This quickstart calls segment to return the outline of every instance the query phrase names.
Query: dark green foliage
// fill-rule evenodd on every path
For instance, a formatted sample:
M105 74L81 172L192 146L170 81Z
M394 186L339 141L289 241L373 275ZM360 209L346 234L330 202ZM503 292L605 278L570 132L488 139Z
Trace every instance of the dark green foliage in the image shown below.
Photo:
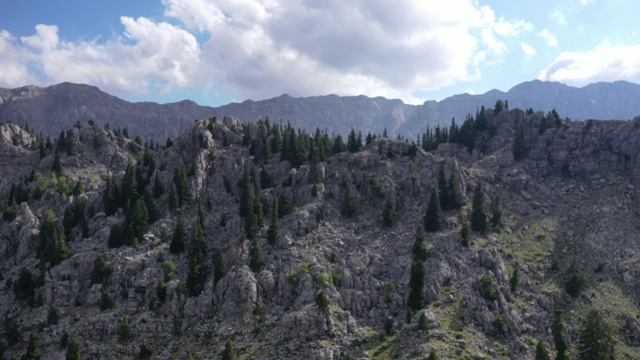
M178 254L184 251L185 247L185 233L184 224L182 219L183 218L179 217L177 223L169 248L171 254Z
M272 187L272 181L271 177L266 169L264 167L261 169L260 176L260 187L263 189L267 189Z
M350 183L346 182L345 181L344 186L343 199L341 211L342 215L348 218L354 218L356 215L356 210L354 197L352 188Z
M143 199L138 199L135 204L134 213L133 211L132 219L130 224L132 237L130 240L136 239L139 241L141 241L148 228L148 221L149 217L148 213L147 208Z
M99 306L101 310L101 311L105 311L111 309L115 306L115 302L113 298L111 298L108 294L104 293L103 293L101 297L100 303Z
M47 315L47 323L49 326L54 325L58 323L60 317L59 313L55 307L51 306L50 305Z
M505 109L505 103L502 99L498 99L500 100L497 100L495 105L494 110L496 113L500 112Z
M535 360L551 360L549 353L544 343L540 340L539 339L536 345L536 351Z
M54 161L51 168L51 172L57 176L59 177L64 175L64 171L61 163L60 154L56 152L54 157Z
M316 296L315 298L315 302L318 307L321 311L327 311L330 303L323 290L320 290Z
M116 248L120 247L124 244L122 227L118 224L114 224L111 228L108 240L108 247L111 248Z
M254 223L254 225L257 232L265 223L264 217L264 213L260 193L261 195L261 190L258 183L256 181L254 184L254 192L255 196L253 198Z
M348 136L347 145L347 150L352 153L358 152L359 150L362 146L361 135L360 137L356 137L355 130L352 128Z
M120 188L120 192L119 207L127 209L131 208L135 203L139 196L137 189L138 185L133 166L129 161L125 170L125 174L122 180Z
M568 294L573 297L577 297L587 286L587 280L585 275L578 265L575 259L574 259L571 264L567 271L567 275L568 279L565 284L565 288Z
M240 216L245 218L253 212L253 204L254 202L252 190L252 179L250 169L247 164L244 169L244 172L240 181Z
M170 192L169 197L169 209L173 211L174 210L178 209L180 206L180 200L176 184L172 183Z
M76 200L74 203L66 207L63 218L63 226L65 230L65 237L69 238L71 234L71 230L80 223L86 220L85 212L85 208L84 204Z
M397 220L396 205L394 197L391 197L386 201L385 206L383 212L383 225L386 227L391 227L395 224Z
M601 313L592 308L587 314L582 322L580 334L577 345L580 360L610 360L614 359L614 350L615 340L613 334L613 328L605 319Z
M512 292L515 292L517 290L519 283L519 266L516 262L516 264L514 268L513 273L510 279L510 288Z
M78 180L75 185L72 191L72 193L74 196L78 196L84 193L85 191L85 190L84 186L80 180Z
M472 208L471 220L471 224L472 230L482 233L486 232L487 226L487 218L484 207L484 193L480 184L478 184L474 193Z
M60 347L61 349L69 346L69 334L66 332L68 331L64 331L62 336L60 340Z
M335 139L333 144L332 153L333 155L346 151L346 146L343 141L343 139L341 135L337 135Z
M109 278L113 271L113 265L106 261L104 257L100 255L95 259L94 266L91 278L92 284L101 284L107 282Z
M496 285L491 275L483 275L480 280L482 293L483 297L488 301L494 301L498 299L498 290Z
M529 151L529 145L526 138L525 131L523 128L517 130L512 149L513 153L514 160L519 160L524 159L528 155Z
M144 204L147 210L148 218L148 224L152 224L156 222L159 218L159 213L152 199L151 194L148 189L149 188L145 188L143 198Z
M158 284L158 285L156 289L156 293L160 302L163 303L166 301L167 289L168 287L166 282L162 281Z
M160 179L160 177L158 173L154 178L153 195L153 197L157 199L158 198L164 193L164 187Z
M254 272L260 272L265 265L265 261L262 249L257 239L252 239L250 247L250 261L249 265L250 269Z
M411 268L411 273L409 283L410 291L408 299L408 304L409 308L415 311L421 309L425 306L426 302L425 281L425 271L423 262L419 260L413 260Z
M448 190L448 183L447 183L444 169L444 165L441 164L439 171L438 180L438 190L441 210L448 210L453 208L452 203L451 195Z
M198 216L194 227L194 231L189 254L189 270L186 283L190 296L198 296L204 288L208 272L206 257L207 251L207 243L205 231L203 225L202 216L201 212L198 212Z
M465 221L462 226L461 233L461 242L463 246L468 247L469 247L471 238L471 231L469 222Z
M507 319L506 315L502 314L499 314L493 319L491 323L497 335L497 336L502 337L506 336L508 332Z
M502 210L501 210L499 197L496 197L495 201L494 201L491 220L491 224L493 228L497 228L501 226L502 224Z
M221 360L236 360L237 358L236 352L234 348L234 344L232 340L231 341L230 339L226 341L224 350L221 353Z
M438 191L434 188L432 192L426 212L424 218L424 229L429 232L436 232L441 230L442 215L442 211L440 207L440 202L439 198Z
M279 223L278 206L278 202L274 199L273 201L271 221L269 228L267 232L267 241L269 245L273 246L277 244L279 240Z
M68 345L65 359L68 360L82 360L81 355L79 349L79 345L75 340L71 340Z
M13 283L13 291L15 295L17 300L25 300L31 305L33 304L34 300L36 285L36 280L28 269L24 268L20 271L20 273L17 281Z
M138 359L142 360L151 359L153 354L152 350L145 344L140 344L139 347Z
M22 337L18 329L18 326L14 319L5 314L3 325L3 334L8 346L11 346L16 344L20 341Z
M175 170L173 182L176 186L177 193L179 202L177 207L181 207L187 203L190 197L190 188L185 168L182 164Z
M132 336L129 317L126 314L120 322L117 329L118 339L119 341L124 343L128 342L132 340Z
M386 336L391 336L393 333L393 319L391 318L386 318L383 325Z
M292 209L291 208L291 204L287 196L283 191L278 198L278 208L279 210L278 215L279 219L281 219L285 216L291 213Z
M428 355L427 360L438 360L437 351L438 350L432 349L431 350L429 356Z
M423 311L420 316L418 320L418 329L421 331L426 333L428 330L428 323L426 315L424 311Z
M428 257L429 251L426 245L425 238L425 233L423 227L419 225L416 232L416 237L414 243L412 247L412 251L413 259L424 262Z
M58 220L52 210L48 210L44 212L42 222L40 233L40 241L38 247L38 256L43 264L48 263L50 266L54 266L71 256L64 235L64 228L59 228L58 224Z
M26 354L20 359L33 360L40 360L42 356L42 352L40 348L39 339L38 335L34 333L31 333L27 347Z
M107 184L103 196L104 210L106 215L110 216L116 213L119 205L118 198L119 200L119 195L118 188L112 176L107 182Z
M568 347L568 343L567 338L566 329L563 318L563 314L561 310L556 310L552 321L551 328L556 350L556 360L569 360L569 356L567 353Z

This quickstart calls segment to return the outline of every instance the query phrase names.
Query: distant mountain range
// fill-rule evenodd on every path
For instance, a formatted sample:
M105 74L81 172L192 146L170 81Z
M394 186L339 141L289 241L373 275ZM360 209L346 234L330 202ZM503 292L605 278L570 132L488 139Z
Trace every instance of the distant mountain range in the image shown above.
M640 85L622 81L611 83L596 83L580 88L568 86L557 82L544 82L536 80L516 85L507 92L494 90L478 95L465 94L452 96L441 101L427 101L421 105L404 104L401 100L378 97L329 95L303 98L295 98L285 94L271 99L258 101L247 100L218 107L201 106L190 100L166 104L150 102L131 103L108 94L93 86L79 84L63 83L46 87L27 86L14 89L0 89L0 121L6 122L10 120L22 124L27 123L36 131L54 135L78 122L85 124L91 118L101 125L109 123L112 128L126 126L132 135L139 135L145 139L161 140L175 136L185 129L196 119L212 117L235 116L244 121L256 121L267 116L273 121L291 122L293 126L312 130L318 127L329 132L346 133L352 128L381 134L386 128L390 134L402 134L409 137L423 131L427 126L448 125L453 117L462 122L467 114L474 114L481 106L493 107L498 99L507 100L511 108L532 108L536 110L549 111L555 108L561 116L579 120L595 119L600 120L616 119L627 120L640 115Z

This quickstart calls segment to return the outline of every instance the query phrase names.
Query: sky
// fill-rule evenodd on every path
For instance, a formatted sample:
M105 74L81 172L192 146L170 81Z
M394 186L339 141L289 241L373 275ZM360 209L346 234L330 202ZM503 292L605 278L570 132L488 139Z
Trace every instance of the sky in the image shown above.
M640 0L548 0L526 1L472 0L162 0L0 0L0 88L12 88L28 85L46 86L67 81L94 85L111 94L130 101L152 101L164 103L190 99L204 105L217 106L235 101L268 99L285 93L295 97L333 94L379 96L401 99L407 103L417 104L429 100L440 100L458 93L480 94L495 88L504 91L522 82L536 79L559 82L580 87L595 82L624 80L640 84L640 38L637 17L640 12Z

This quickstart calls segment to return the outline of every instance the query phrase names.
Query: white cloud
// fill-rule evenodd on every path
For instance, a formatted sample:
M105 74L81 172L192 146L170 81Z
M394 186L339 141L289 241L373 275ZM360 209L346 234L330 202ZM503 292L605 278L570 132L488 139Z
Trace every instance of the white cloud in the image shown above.
M0 71L0 86L9 87L13 88L36 82L38 78L29 71L28 65L31 59L31 54L18 46L17 45L18 40L5 30L0 30L0 62L0 67L3 71Z
M567 22L566 13L565 15L566 10L565 9L557 8L551 14L551 18L555 20L558 24L559 25L565 25Z
M580 0L581 5L585 5L594 3L597 1L593 0Z
M547 44L552 47L558 47L558 41L555 35L551 33L548 29L544 28L542 31L538 33L538 37L539 36L546 40Z
M591 51L583 52L562 52L547 69L540 72L539 78L543 80L558 81L573 85L580 86L595 82L624 80L640 83L640 45L615 45L608 42L604 42Z
M537 53L535 49L530 45L524 42L521 42L520 44L521 48L527 57L532 57L536 55Z
M498 18L489 6L481 6L474 0L429 1L402 0L395 2L383 0L366 0L317 2L305 0L230 0L222 2L207 0L161 0L166 9L164 15L174 24L124 16L120 19L125 30L104 41L97 39L71 42L59 38L58 26L38 24L35 35L14 39L7 32L0 40L0 45L6 48L0 61L4 69L15 68L11 75L0 73L0 86L28 80L43 83L66 81L90 83L114 94L169 91L175 87L221 87L236 100L271 97L286 92L297 97L329 93L379 95L417 101L413 96L418 90L429 91L480 76L479 66L499 62L508 49L504 39L532 30L532 25L526 21ZM195 32L211 36L203 44L196 42Z

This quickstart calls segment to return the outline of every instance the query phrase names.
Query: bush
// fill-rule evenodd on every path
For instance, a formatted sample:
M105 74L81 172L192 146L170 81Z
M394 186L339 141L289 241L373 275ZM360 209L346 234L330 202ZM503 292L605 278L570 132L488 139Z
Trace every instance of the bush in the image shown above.
M508 332L507 322L507 318L505 314L500 314L495 317L492 321L492 327L493 325L495 331L498 336L505 336Z
M493 279L490 275L484 275L480 280L481 284L482 294L487 301L494 301L498 299L498 292L497 287Z
M99 305L101 310L104 311L105 311L114 307L115 303L114 299L108 296L108 294L103 294L101 298L100 305Z
M92 284L105 283L113 272L113 265L106 261L104 257L100 255L95 259L93 271L91 277Z
M127 342L131 340L132 336L129 317L125 315L121 321L118 326L118 340L121 342Z

